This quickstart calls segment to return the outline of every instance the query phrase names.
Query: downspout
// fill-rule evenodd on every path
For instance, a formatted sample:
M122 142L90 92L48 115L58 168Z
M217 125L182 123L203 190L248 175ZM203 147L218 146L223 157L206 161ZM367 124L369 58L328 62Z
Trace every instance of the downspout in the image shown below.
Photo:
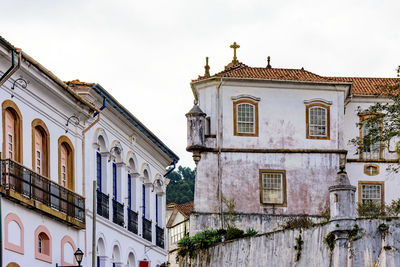
M177 167L176 166L177 161L174 159L172 163L171 162L170 166L173 165L173 167L169 170L168 171L164 176L164 177L168 177L166 176L173 171L175 171L173 170Z
M94 125L100 121L100 111L105 108L105 99L103 102L103 106L99 109L95 108L95 113L97 116L96 120L92 122L89 126L82 131L82 194L85 198L86 193L85 172L85 135L87 131L91 129ZM92 254L92 259L93 263L91 264L94 264L95 260L95 241L96 233L94 232L91 234L93 235ZM85 230L85 254L88 255L87 252L87 233ZM95 223L94 219L92 220L93 228L95 228ZM92 210L93 214L95 214L96 210ZM94 204L95 203L96 199L93 199Z
M19 49L14 49L14 48L7 45L7 47L11 48L12 52L12 64L10 68L4 73L0 79L0 86L1 86L17 71L20 67L22 56L22 51ZM18 56L18 62L16 66L15 64L15 52L17 52ZM0 42L1 40L4 44L4 42L0 37Z
M221 228L225 227L224 226L223 220L222 195L222 189L221 168L221 141L222 137L221 120L221 112L220 93L220 89L223 83L222 77L217 87L217 139L217 166L218 186L218 194L220 205L220 214Z

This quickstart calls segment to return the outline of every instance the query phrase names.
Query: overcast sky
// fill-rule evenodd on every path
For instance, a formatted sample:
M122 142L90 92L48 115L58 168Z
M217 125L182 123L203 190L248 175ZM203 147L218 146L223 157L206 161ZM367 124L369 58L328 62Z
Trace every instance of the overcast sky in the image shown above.
M63 80L79 79L83 81L99 83L137 117L181 158L180 165L195 167L191 155L186 150L186 121L185 114L194 104L189 82L204 72L205 57L210 56L211 73L220 72L232 59L232 50L228 46L234 41L239 42L238 60L252 67L266 66L266 56L271 56L271 67L294 68L304 68L319 75L348 76L396 77L395 69L400 63L400 0L364 0L360 1L344 0L329 1L313 0L287 1L189 0L140 1L134 0L14 0L1 2L0 34L14 45L21 48Z

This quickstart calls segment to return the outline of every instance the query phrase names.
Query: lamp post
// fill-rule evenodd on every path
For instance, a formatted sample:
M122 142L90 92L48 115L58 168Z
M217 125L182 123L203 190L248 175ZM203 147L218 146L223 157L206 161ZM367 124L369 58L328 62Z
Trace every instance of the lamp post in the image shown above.
M81 263L83 258L84 253L83 252L83 251L78 248L74 254L74 256L78 265L76 266L75 267L82 267ZM58 263L56 263L56 267L68 267L66 266L58 265ZM69 267L74 267L74 266L69 265Z

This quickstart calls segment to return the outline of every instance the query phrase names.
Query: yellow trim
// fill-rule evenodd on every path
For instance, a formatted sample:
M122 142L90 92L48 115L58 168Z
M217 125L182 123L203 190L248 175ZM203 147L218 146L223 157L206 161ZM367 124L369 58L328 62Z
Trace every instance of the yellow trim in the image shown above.
M43 143L45 147L46 158L43 160L42 158L42 162L44 162L44 171L41 175L47 177L51 176L50 175L50 135L47 127L45 123L41 120L37 118L33 120L31 124L32 132L32 171L33 169L36 173L36 167L35 146L35 128L37 127L42 128L38 130L40 130L44 133L45 137L44 138L44 142Z
M61 176L61 146L64 144L68 145L66 147L68 152L68 156L67 163L70 166L67 166L68 174L68 183L67 188L71 190L71 191L75 191L75 180L74 173L75 175L74 162L75 164L74 157L75 153L73 145L69 138L66 136L61 136L58 140L58 175L59 179L58 180L60 185L62 185Z
M3 159L7 158L8 153L6 153L6 142L5 137L6 139L5 126L5 110L10 109L12 113L13 112L16 117L16 123L15 127L17 138L18 136L16 151L14 159L17 163L23 164L23 134L22 119L22 115L18 107L13 101L9 100L5 100L2 104L2 116L3 138L3 146L2 144L3 151L2 156L3 154Z

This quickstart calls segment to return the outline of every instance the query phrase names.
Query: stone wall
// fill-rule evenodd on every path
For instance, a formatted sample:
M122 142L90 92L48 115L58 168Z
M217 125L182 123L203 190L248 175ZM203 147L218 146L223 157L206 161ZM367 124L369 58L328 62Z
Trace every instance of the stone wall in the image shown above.
M216 213L205 213L193 212L190 216L190 236L191 236L205 229L210 229L227 228L229 223L233 224L236 227L245 231L251 228L255 230L260 233L272 232L281 229L285 225L287 221L296 218L304 217L304 215L283 215L261 214L255 214L237 213L231 218L228 213L223 213L223 223L221 224L220 215ZM325 220L322 216L306 216L315 223L319 223Z
M318 226L303 230L286 230L225 242L204 251L200 251L194 259L185 261L183 265L187 267L194 267L249 266L253 267L276 266L282 267L289 266L308 267L312 266L325 267L337 266L356 267L391 267L400 266L400 220L357 219L356 221L352 221L353 229L356 224L360 230L346 231L338 231L334 228L338 226L335 221L323 226ZM327 235L332 231L336 233L335 247L332 252L324 241ZM298 240L300 236L304 243L299 247ZM387 232L383 231L384 226L388 226Z

